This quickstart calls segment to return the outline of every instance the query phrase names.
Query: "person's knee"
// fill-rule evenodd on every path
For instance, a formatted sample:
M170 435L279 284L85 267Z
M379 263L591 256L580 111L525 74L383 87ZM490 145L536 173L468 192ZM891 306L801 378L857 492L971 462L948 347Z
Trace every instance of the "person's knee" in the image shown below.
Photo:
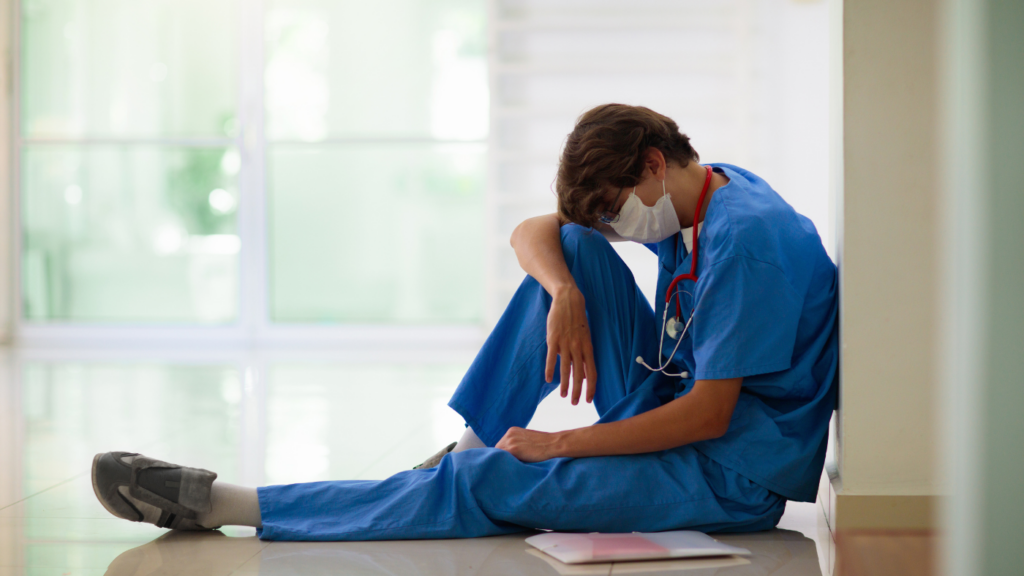
M568 224L561 227L561 243L567 264L571 267L576 258L581 257L585 258L595 255L608 255L614 251L607 239L596 229L588 228L575 224Z
M582 226L577 224L570 223L562 226L560 230L562 245L569 243L591 242L599 240L607 243L607 241L601 233L595 229Z
M510 472L509 468L521 463L509 452L495 448L485 447L466 450L461 452L448 454L442 461L441 466L447 466L447 471L457 476L479 475L500 477Z

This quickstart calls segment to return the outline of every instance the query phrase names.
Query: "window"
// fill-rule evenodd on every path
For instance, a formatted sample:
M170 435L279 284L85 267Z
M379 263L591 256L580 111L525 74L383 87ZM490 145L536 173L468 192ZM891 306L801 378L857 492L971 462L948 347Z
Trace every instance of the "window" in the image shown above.
M482 317L483 206L488 110L483 0L389 0L371 3L334 0L148 0L23 0L20 5L19 165L21 314L25 324L249 326L276 323L363 323L478 324Z
M25 0L21 6L20 184L22 316L26 321L224 323L238 318L238 185L236 4L230 1L160 0L137 2L123 0Z

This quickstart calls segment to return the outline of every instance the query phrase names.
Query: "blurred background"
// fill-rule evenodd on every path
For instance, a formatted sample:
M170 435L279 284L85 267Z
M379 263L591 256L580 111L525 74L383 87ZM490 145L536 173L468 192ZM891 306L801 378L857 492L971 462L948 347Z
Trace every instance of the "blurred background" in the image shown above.
M18 321L37 337L55 337L45 327L245 327L226 338L273 338L276 327L421 326L485 329L495 321L523 277L508 242L512 229L527 217L554 211L553 180L560 148L577 115L599 103L616 102L647 106L675 119L705 161L734 163L760 174L814 223L831 251L828 182L828 7L824 1L386 0L371 3L335 0L27 0L21 1L15 180L20 193ZM625 245L622 250L647 292L652 291L657 267L646 249Z

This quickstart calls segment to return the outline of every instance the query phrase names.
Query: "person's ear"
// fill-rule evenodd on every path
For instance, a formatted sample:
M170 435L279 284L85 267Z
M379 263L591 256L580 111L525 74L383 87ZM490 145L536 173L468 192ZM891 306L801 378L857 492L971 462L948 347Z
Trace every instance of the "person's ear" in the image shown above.
M645 154L645 167L649 170L656 180L661 181L666 178L667 163L662 152L655 148L649 148Z

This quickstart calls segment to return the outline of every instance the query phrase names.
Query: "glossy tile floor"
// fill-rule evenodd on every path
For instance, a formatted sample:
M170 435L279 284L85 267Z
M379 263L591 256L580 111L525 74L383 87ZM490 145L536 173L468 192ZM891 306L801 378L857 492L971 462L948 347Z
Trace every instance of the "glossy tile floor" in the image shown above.
M720 540L752 550L752 558L566 566L529 548L522 535L466 540L348 543L275 543L258 541L252 529L228 528L212 533L178 533L113 518L95 501L88 474L92 456L100 451L127 450L216 471L222 480L251 486L328 479L376 479L413 466L461 434L462 422L445 404L471 359L471 351L404 353L367 351L342 355L255 353L134 353L129 356L83 352L29 352L0 350L0 575L266 575L301 574L420 575L475 574L763 574L814 575L831 574L833 547L817 505L790 503L779 529L755 534L717 536ZM530 427L551 431L588 424L597 416L590 406L574 407L555 395L544 402Z

